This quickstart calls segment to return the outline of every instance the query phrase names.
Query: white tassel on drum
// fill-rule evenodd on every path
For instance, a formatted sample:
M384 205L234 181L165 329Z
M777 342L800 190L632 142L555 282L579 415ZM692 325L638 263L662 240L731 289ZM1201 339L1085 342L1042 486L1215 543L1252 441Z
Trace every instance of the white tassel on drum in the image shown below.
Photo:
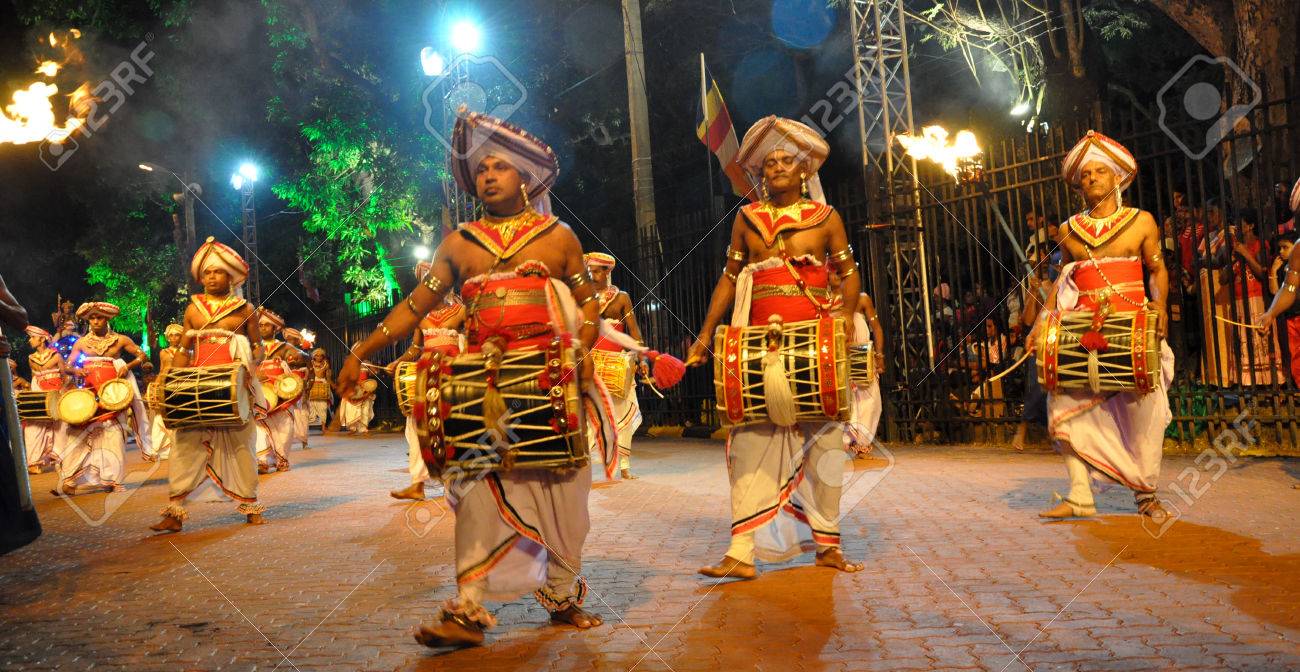
M781 339L783 326L780 316L774 315L769 319L768 350L763 359L763 374L764 394L769 420L779 427L790 427L796 423L797 415L795 403L779 346Z

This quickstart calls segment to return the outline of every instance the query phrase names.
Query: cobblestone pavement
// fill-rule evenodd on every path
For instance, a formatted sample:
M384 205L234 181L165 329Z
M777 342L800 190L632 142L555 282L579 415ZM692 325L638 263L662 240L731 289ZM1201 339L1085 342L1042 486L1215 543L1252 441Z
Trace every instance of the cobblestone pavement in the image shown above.
M246 527L230 503L195 504L181 534L156 536L147 529L166 497L165 463L156 469L131 455L132 490L111 500L97 494L76 498L77 510L51 496L52 474L32 478L45 533L36 543L0 558L0 670L627 670L817 670L976 669L999 670L1300 669L1300 489L1300 462L1280 460L1238 460L1223 472L1204 459L1170 458L1164 466L1164 482L1182 486L1181 517L1166 529L1144 530L1125 491L1113 489L1098 497L1102 516L1092 521L1043 523L1034 514L1064 485L1064 468L1054 455L971 448L899 446L857 463L842 526L848 556L866 561L867 570L853 576L811 566L811 557L763 569L757 581L720 585L693 572L719 559L726 549L729 505L721 443L696 440L640 440L633 464L641 479L593 489L584 569L592 590L587 604L604 615L606 626L585 632L550 625L545 611L529 597L494 607L500 623L482 649L437 653L413 643L409 631L453 591L452 521L440 499L412 506L388 498L387 490L405 485L405 452L399 434L357 439L313 437L314 449L292 454L294 470L261 478L268 525Z

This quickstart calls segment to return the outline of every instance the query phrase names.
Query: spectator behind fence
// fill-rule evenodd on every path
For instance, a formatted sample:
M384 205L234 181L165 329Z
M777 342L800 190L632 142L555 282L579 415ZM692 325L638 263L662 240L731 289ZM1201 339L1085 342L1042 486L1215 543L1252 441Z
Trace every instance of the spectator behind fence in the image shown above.
M1196 264L1199 269L1197 289L1202 325L1203 347L1202 370L1202 382L1210 386L1226 387L1235 382L1236 375L1230 374L1232 355L1226 324L1215 317L1220 315L1227 316L1231 300L1225 268L1230 261L1221 211L1214 204L1207 204L1203 211L1205 216L1205 235L1198 243Z
M1269 289L1273 302L1269 312L1283 324L1277 330L1287 360L1286 365L1293 385L1300 386L1300 303L1295 302L1295 288L1283 293L1283 289L1288 283L1288 259L1296 258L1300 260L1300 253L1295 253L1295 241L1283 239L1278 242L1278 249L1269 269ZM1300 264L1293 261L1291 267L1294 271L1293 275L1300 275Z
M1255 315L1263 313L1265 309L1262 279L1266 278L1267 270L1261 261L1263 246L1256 234L1257 218L1254 210L1246 209L1240 213L1237 226L1230 227L1229 239L1233 241L1229 300L1231 307L1220 315L1244 323ZM1240 373L1239 382L1244 385L1271 385L1281 373L1281 363L1276 340L1259 330L1247 327L1231 326L1235 339L1235 371Z

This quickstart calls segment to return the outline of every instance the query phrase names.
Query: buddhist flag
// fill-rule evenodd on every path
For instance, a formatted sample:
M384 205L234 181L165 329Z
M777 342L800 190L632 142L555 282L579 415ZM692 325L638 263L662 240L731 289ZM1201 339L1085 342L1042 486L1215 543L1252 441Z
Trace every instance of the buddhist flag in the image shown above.
M756 192L751 181L737 162L738 144L736 133L721 93L715 81L709 76L701 53L701 96L702 102L697 127L697 136L717 158L722 169L729 179L736 195L756 200Z

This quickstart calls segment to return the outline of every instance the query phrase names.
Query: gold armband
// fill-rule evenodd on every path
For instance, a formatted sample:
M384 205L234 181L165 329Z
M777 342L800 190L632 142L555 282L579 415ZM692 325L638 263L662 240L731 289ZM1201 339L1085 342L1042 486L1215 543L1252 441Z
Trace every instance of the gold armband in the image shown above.
M857 266L853 265L848 269L844 271L840 271L840 275L841 279L845 279L857 273Z
M1163 254L1159 253L1154 253L1150 256L1150 260L1153 265L1158 264L1163 262Z
M408 307L410 311L418 317L421 317L420 312L415 305L411 296L409 294L405 299L406 306Z
M1297 289L1297 284L1293 283L1288 284L1284 284L1282 288L1284 292L1287 291L1292 293L1296 293Z
M378 325L378 329L383 333L386 338L392 339L393 337L390 331L387 327L385 323L381 321Z
M591 282L591 277L589 272L584 267L584 269L566 278L566 283L571 290L576 290L581 286Z
M587 326L598 327L598 323L592 320L584 319L581 326Z
M592 301L596 300L597 296L593 293L584 299L577 301L577 307L581 308Z
M425 275L425 277L422 282L424 286L436 295L444 286L442 281L431 271Z
M853 251L851 245L843 249L832 253L831 258L834 262L841 263L847 261L852 260L853 256Z
M746 256L744 253L729 246L727 249L726 256L728 260L732 260L742 262L746 261Z
M735 283L738 281L738 277L736 273L731 272L728 268L724 266L723 272L723 276Z

